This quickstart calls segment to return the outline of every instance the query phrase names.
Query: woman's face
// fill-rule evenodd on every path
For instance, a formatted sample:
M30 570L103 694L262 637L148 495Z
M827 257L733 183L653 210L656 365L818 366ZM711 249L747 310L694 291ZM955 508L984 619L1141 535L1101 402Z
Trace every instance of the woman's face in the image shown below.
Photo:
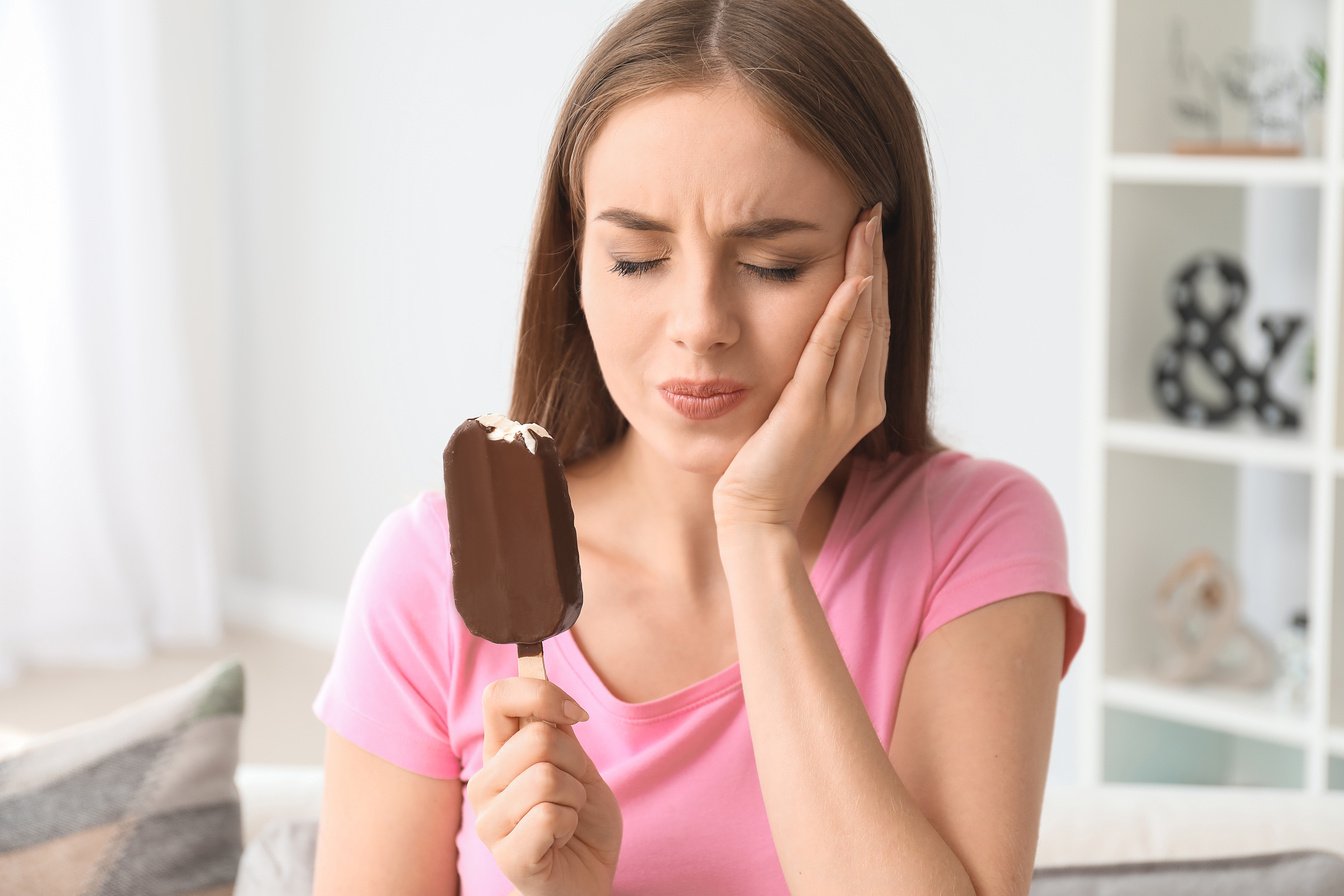
M837 174L768 121L739 87L723 86L706 93L669 89L629 102L615 110L588 151L582 171L586 216L580 263L582 304L606 386L635 432L671 464L687 471L721 474L746 440L763 424L793 373L812 329L843 277L846 240L861 211L861 203ZM709 419L704 414L730 403L721 399L706 402L669 397L662 387L670 380L702 380L730 379L743 390L729 409ZM757 222L775 222L754 232L733 233Z

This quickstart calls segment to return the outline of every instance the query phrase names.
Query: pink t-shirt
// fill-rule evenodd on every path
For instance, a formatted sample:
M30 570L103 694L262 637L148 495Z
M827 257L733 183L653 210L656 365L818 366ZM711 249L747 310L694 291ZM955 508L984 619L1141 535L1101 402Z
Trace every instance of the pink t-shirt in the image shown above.
M1034 477L1013 465L948 449L907 477L911 459L898 455L883 463L857 457L835 517L811 574L811 581L884 749L889 748L904 672L915 645L939 626L969 611L1011 596L1043 590L1068 597L1064 675L1082 643L1085 617L1068 584L1066 536L1053 498ZM631 704L612 696L567 631L545 643L548 676L592 714L575 733L613 791L622 810L623 836L615 892L643 896L695 893L784 894L788 892L773 845L755 767L738 664L655 701ZM489 682L518 674L516 647L479 640L468 632L454 608L444 494L428 490L386 517L357 567L333 664L312 706L321 721L362 748L421 776L468 781L483 762L482 692ZM464 791L461 826L456 839L462 896L503 896L513 889L475 833L475 817Z

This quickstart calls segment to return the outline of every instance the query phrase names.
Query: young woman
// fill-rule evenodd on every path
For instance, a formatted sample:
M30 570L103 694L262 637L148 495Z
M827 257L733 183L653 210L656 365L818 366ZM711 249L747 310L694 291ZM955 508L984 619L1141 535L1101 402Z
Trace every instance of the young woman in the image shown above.
M933 205L923 136L911 93L881 44L841 0L644 0L611 26L585 60L560 115L546 163L527 276L511 418L539 423L555 436L566 467L580 543L584 605L576 626L545 644L550 682L516 677L516 649L471 637L454 610L444 494L429 490L383 522L356 572L339 650L313 709L330 728L315 885L317 894L728 894L889 893L1024 896L1031 876L1059 683L1083 640L1084 614L1068 588L1064 530L1051 496L1024 470L947 448L931 435L927 416L934 278Z

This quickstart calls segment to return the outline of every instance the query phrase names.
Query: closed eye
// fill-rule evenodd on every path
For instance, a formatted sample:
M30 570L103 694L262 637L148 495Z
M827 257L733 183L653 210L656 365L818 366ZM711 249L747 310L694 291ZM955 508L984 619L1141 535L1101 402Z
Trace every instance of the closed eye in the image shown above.
M797 279L801 269L797 266L792 267L770 268L751 265L743 263L741 267L763 280L778 282L789 282ZM610 271L623 277L632 276L637 277L653 269L667 259L656 259L647 261L616 260Z

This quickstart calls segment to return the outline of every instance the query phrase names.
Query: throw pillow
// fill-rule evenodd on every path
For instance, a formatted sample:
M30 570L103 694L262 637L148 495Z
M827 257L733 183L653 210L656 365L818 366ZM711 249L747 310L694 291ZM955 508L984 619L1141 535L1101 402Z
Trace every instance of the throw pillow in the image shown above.
M1029 896L1242 896L1337 896L1344 893L1344 856L1320 850L1297 851L1207 859L1125 863L1103 865L1037 868L1033 876Z
M231 896L242 848L241 812L235 777L244 700L244 677L241 662L234 658L219 661L186 682L127 705L116 712L35 738L14 755L0 759L0 894L20 896Z

